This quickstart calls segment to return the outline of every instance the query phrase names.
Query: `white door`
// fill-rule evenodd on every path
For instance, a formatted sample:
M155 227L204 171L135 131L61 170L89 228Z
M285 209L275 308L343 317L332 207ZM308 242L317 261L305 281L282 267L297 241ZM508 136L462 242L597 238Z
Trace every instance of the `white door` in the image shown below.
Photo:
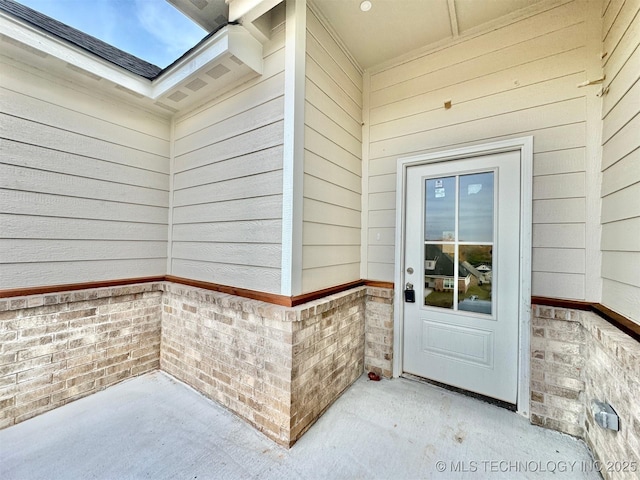
M517 399L518 382L520 226L520 152L507 152L471 158L407 167L406 197L404 283L412 283L415 293L415 303L404 303L403 371L408 373L515 404Z

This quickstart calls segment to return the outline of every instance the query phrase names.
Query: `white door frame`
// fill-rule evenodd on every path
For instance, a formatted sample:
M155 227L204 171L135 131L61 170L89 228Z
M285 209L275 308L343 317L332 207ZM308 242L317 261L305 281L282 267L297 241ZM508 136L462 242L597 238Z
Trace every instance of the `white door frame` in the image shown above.
M529 136L447 150L402 157L397 160L396 197L396 229L395 236L394 315L393 376L398 378L403 372L402 360L403 356L404 307L405 229L406 201L406 176L408 167L438 162L442 162L506 152L520 151L521 190L520 207L520 258L519 299L519 352L517 413L529 418L530 378L530 324L531 302L531 246L532 224L532 185L533 137Z

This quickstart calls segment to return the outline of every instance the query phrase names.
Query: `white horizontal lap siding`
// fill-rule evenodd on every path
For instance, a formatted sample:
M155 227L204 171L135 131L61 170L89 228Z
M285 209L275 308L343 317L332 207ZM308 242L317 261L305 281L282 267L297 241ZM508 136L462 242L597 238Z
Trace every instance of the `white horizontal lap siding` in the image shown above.
M640 324L640 200L640 96L640 2L633 1L611 0L604 11L602 32L603 50L607 55L603 61L608 93L604 95L602 117L603 121L602 196L602 266L603 288L601 303Z
M362 97L363 81L361 72L352 62L313 11L309 10L307 16L307 40L305 100L305 145L303 195L303 254L302 291L309 292L360 279L360 246L362 175Z
M368 277L375 280L394 281L394 267L396 162L398 158L420 152L447 149L471 144L529 135L534 137L533 226L533 295L580 299L585 299L585 158L586 92L576 86L585 80L586 63L589 57L585 41L586 31L585 11L579 2L564 2L540 13L484 34L371 73L370 110L370 154L368 188ZM451 109L444 109L444 101L452 101Z
M89 92L8 59L2 59L3 74L0 82L0 289L19 288L165 275L169 194L169 126L168 121Z
M170 274L177 276L270 293L279 293L281 278L282 187L284 86L284 32L281 28L264 47L264 74L215 99L191 112L176 119L175 126Z

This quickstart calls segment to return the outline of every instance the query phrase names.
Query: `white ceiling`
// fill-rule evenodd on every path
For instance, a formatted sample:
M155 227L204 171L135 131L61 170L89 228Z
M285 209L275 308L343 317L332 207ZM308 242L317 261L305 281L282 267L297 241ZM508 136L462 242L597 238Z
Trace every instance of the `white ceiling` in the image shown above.
M326 19L362 68L366 69L426 46L434 46L455 40L459 36L465 35L493 27L506 18L523 14L544 0L371 0L372 8L367 12L362 12L359 7L363 0L313 0L313 4Z
M373 7L367 12L360 11L361 0L308 0L327 21L362 69L367 69L386 62L420 48L436 47L455 40L459 37L494 28L508 19L521 16L552 0L369 0ZM208 31L212 31L228 17L228 6L225 0L166 0Z

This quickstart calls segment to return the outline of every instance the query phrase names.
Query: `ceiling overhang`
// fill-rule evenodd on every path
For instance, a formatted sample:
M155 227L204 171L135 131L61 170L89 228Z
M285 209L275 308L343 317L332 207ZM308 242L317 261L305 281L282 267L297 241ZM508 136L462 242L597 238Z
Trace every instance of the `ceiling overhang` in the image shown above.
M166 0L185 15L209 32L214 31L218 25L228 22L240 24L263 44L269 38L271 24L267 13L284 0Z
M376 71L419 54L448 46L472 37L504 26L514 21L559 4L567 0L370 0L370 9L361 9L362 0L307 0L315 12L346 48L362 70Z
M217 30L220 26L228 23L228 8L224 0L166 0L173 6L205 30L205 31L210 32Z

